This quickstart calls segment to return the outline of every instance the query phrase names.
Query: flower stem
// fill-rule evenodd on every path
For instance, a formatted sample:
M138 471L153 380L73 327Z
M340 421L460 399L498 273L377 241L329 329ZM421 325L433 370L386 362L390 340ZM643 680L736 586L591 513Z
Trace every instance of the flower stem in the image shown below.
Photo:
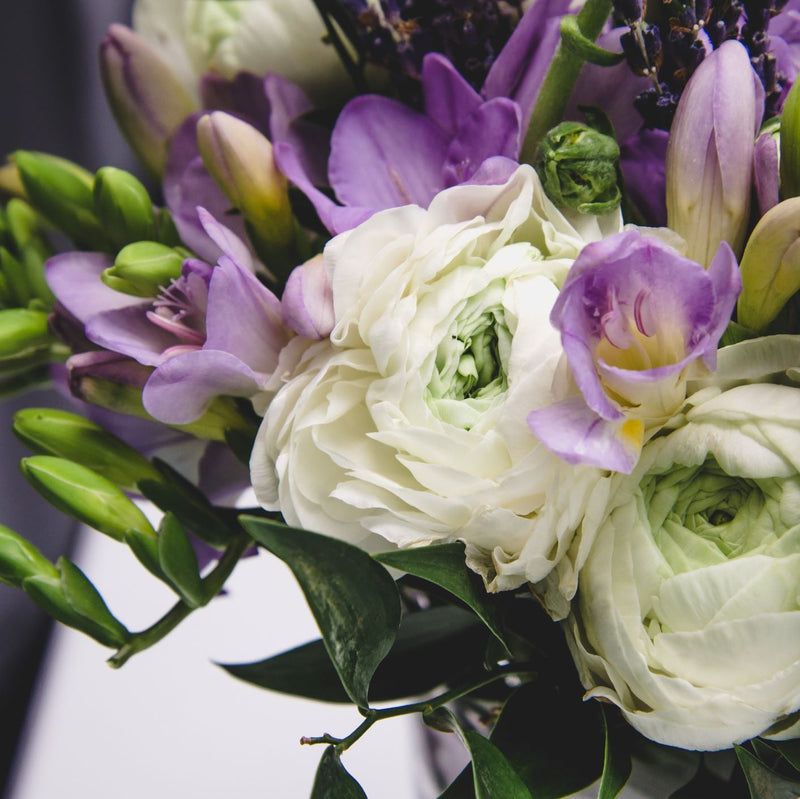
M326 744L335 746L339 754L346 750L362 737L373 724L384 719L417 713L428 714L452 701L505 677L529 674L531 669L517 666L498 669L485 675L481 679L463 685L424 701L410 704L381 709L369 709L360 711L365 715L364 721L349 735L343 738L337 738L328 734L316 737L303 737L300 742L305 745Z
M584 62L584 58L576 52L566 46L562 40L558 45L539 92L531 117L520 157L521 162L533 163L539 144L547 132L562 120L567 104ZM612 0L587 0L577 16L577 23L580 30L586 38L594 41L600 33L612 10Z
M172 609L154 624L148 628L135 634L107 661L112 668L118 668L125 664L131 656L147 649L161 640L193 612L194 608L181 601L174 605ZM220 558L216 566L203 580L205 599L201 606L206 604L217 595L244 553L254 543L247 535L240 535L233 539Z

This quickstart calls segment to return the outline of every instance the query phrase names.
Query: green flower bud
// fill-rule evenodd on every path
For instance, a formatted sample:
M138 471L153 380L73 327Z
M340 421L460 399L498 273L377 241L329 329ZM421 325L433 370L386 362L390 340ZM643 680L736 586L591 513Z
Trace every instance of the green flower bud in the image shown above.
M0 193L13 197L26 198L26 193L17 168L14 163L9 162L0 166Z
M24 305L32 298L39 298L48 307L53 303L54 297L45 279L44 270L45 261L53 254L53 250L46 237L43 218L26 202L19 199L12 199L6 206L7 235L9 249L16 255L24 272L27 289L26 294L30 294L29 299L18 304Z
M56 409L27 408L20 411L14 416L13 429L18 438L38 453L56 456L71 460L105 476L109 480L127 490L135 490L138 482L144 479L161 480L159 473L143 455L118 438L94 423L80 416Z
M50 155L17 150L13 157L31 204L53 224L71 238L79 248L106 251L111 249L110 241L94 212L92 189L94 179L92 174L70 161Z
M37 491L59 510L119 541L123 541L127 530L135 529L155 536L155 532L147 519L139 509L114 483L86 467L65 459L43 455L22 459L21 464L22 472Z
M620 153L617 143L613 138L583 124L575 122L564 122L549 131L540 146L536 168L548 197L560 208L577 209L580 213L600 215L609 212L619 206L621 199L617 170Z
M788 198L800 196L800 82L795 82L785 100L780 121L780 138L779 142L780 152L779 164L780 178L780 193L782 198Z
M155 239L155 213L148 192L139 180L128 172L112 167L103 167L96 173L93 189L94 205L97 216L115 246L122 247L133 242Z
M135 296L150 297L158 295L160 287L168 285L170 281L180 276L183 262L188 254L185 250L171 248L153 241L138 241L124 247L117 255L114 266L103 271L101 278L106 285L117 291Z
M9 293L11 307L23 308L28 305L33 295L24 267L5 247L0 247L0 272L3 276Z
M47 577L58 578L58 572L54 565L32 544L5 526L0 525L0 582L19 587L24 579L37 575L42 575Z
M0 310L0 361L11 358L25 358L33 355L38 351L48 347L54 340L48 329L48 313L41 311L18 308Z
M759 221L748 240L740 265L742 289L737 306L737 318L740 324L753 330L762 331L776 318L785 304L800 288L800 197L793 197L771 208Z

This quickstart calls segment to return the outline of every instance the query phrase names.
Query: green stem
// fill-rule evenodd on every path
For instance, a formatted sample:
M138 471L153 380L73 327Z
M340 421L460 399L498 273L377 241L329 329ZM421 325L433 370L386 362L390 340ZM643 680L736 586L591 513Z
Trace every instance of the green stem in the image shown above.
M584 57L566 47L562 40L558 45L541 87L531 116L520 159L523 163L533 163L539 145L545 134L562 120L567 104L584 62ZM580 30L586 38L594 41L601 31L612 10L612 0L587 0L577 16L577 23Z
M366 719L349 735L344 738L337 738L328 734L316 737L302 737L301 744L307 745L322 744L335 745L339 754L351 746L364 735L373 724L384 719L417 713L427 714L461 697L502 678L514 675L518 676L530 673L530 668L508 667L494 671L475 681L450 690L431 699L415 703L382 709L368 709L362 712Z
M165 615L150 627L133 635L107 662L114 668L118 668L125 664L131 656L147 649L161 640L193 612L194 609L181 600ZM254 542L247 536L241 535L233 539L224 552L216 566L202 581L205 595L204 605L213 599L220 591L236 565L244 553Z

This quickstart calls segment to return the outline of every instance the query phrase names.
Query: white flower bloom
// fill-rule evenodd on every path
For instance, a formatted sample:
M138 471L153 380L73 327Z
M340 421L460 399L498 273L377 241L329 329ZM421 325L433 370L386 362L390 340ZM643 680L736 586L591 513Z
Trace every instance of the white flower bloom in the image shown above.
M779 735L796 722L800 702L800 389L773 384L750 384L719 392L702 392L708 398L687 412L684 426L647 444L637 469L630 477L617 478L618 488L580 576L580 586L567 627L570 645L588 695L613 702L639 732L658 742L687 749L718 750L760 734Z
M558 334L549 324L549 313L569 267L585 243L621 229L621 216L565 218L545 196L533 169L523 166L503 186L463 185L440 193L427 210L412 206L386 210L332 241L324 251L333 293L336 325L329 340L311 343L296 338L283 354L283 371L286 381L268 408L251 460L252 482L263 506L281 510L289 523L333 535L370 548L386 548L386 540L401 546L456 539L466 541L471 566L482 572L491 589L505 589L543 578L565 553L603 474L595 468L569 466L542 446L527 426L527 413L552 401L551 390L562 352ZM542 509L555 486L568 480L571 487L562 506Z
M260 75L275 72L302 87L312 99L323 101L333 93L340 98L349 87L349 79L333 47L321 41L326 32L320 14L311 0L136 0L133 13L134 29L148 42L156 48L197 100L199 79L206 71L214 71L229 79L242 69Z

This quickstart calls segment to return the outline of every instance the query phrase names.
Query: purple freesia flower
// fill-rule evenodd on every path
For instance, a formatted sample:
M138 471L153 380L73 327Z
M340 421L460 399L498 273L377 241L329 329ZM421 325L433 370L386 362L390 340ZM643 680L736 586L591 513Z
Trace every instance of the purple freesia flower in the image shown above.
M553 451L570 463L585 463L626 473L633 469L648 429L667 420L684 401L686 380L694 368L715 369L717 344L727 325L741 287L737 263L730 246L723 242L707 271L658 240L630 230L587 245L573 265L551 313L551 323L561 331L562 344L575 387L563 401L528 415L530 429Z

